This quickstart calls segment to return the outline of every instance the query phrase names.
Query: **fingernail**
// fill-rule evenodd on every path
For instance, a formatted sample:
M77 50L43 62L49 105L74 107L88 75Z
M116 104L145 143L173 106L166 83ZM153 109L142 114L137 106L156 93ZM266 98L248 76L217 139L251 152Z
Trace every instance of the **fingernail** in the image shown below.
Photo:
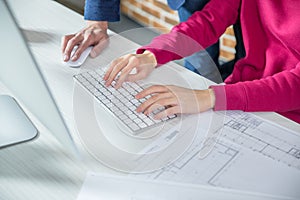
M90 55L92 58L96 57L96 53L93 49L90 53Z
M72 61L76 60L77 59L77 55L75 55L72 57Z
M66 61L68 60L68 56L66 54L63 56L63 60Z

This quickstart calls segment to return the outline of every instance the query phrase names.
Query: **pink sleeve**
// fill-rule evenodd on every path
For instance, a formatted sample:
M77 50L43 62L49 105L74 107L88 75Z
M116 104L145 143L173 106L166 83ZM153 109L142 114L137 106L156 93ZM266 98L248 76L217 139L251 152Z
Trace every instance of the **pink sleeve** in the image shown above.
M215 86L211 86L215 93L216 97L216 101L215 110L232 110L255 111L270 111L285 112L300 109L300 61L293 70L289 70L283 71L272 76L263 79L232 84Z
M198 51L203 49L216 42L219 38L224 32L228 26L234 24L237 19L238 15L238 11L240 4L240 0L211 0L205 7L202 11L195 12L186 22L181 23L173 28L170 33L161 35L153 39L151 43L137 50L138 54L142 53L146 50L152 51L156 57L158 64L164 64L172 60L180 59L180 58L188 56Z

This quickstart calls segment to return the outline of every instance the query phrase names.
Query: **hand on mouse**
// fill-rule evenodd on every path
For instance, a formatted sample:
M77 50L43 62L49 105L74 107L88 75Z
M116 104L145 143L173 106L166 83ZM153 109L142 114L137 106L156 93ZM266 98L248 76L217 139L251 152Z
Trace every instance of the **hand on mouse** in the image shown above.
M75 61L79 58L83 51L90 46L94 46L90 54L91 57L95 57L99 55L103 49L107 46L108 40L108 36L107 32L108 24L106 21L88 21L88 23L87 27L75 34L73 34L67 35L62 38L61 46L63 57L63 59L65 62L70 60ZM78 47L71 59L70 57L71 53L75 45L78 45Z

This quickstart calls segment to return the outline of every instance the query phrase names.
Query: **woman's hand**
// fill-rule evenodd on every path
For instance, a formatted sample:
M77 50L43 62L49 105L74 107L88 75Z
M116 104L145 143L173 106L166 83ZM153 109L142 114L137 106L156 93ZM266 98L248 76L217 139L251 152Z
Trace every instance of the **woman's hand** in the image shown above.
M155 120L156 119L160 119L174 114L183 113L197 113L205 111L210 109L214 107L215 101L215 96L212 89L202 90L194 90L180 87L176 86L168 86L156 85L148 88L136 95L137 99L143 98L149 95L153 95L151 97L137 108L137 112L142 112L147 115L148 115L158 108L163 106L167 109L153 116Z
M116 83L114 87L117 89L121 86L123 82L128 81L134 81L146 78L153 70L157 64L156 58L155 58L154 54L149 51L146 51L142 54L129 54L121 57L114 60L107 71L104 77L104 79L106 82L106 86L107 86L111 85L112 81L116 79ZM131 73L134 68L136 69L136 73L135 74L131 74Z
M108 36L107 32L108 24L106 21L88 21L88 23L87 27L75 34L73 34L67 35L62 38L61 47L63 56L63 60L66 61L70 60L75 61L79 58L81 54L86 48L90 46L94 46L90 54L91 57L95 57L99 55L103 49L107 46L108 40ZM75 45L78 45L78 48L72 57L70 59L70 55Z

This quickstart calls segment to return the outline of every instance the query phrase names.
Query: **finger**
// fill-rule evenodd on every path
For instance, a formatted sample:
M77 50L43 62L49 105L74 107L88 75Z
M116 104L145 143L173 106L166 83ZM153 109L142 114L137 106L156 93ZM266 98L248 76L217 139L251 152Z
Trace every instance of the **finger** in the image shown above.
M127 64L121 71L121 73L119 77L115 87L118 89L127 78L127 77L131 72L138 64L138 59L135 57L130 57Z
M78 47L72 56L71 60L74 61L76 61L80 56L84 50L90 46L90 41L87 39L83 40L82 42Z
M108 45L109 44L109 40L108 35L107 37L103 37L99 42L99 43L95 45L92 49L90 53L90 56L93 58L97 57Z
M118 58L114 60L113 60L106 72L103 79L104 79L106 82L108 78L109 78L112 71L116 65L120 62L122 62L120 61L124 58L120 57L122 58Z
M173 106L171 107L170 107L164 110L153 116L154 119L156 120L160 119L165 118L168 116L169 116L180 113L181 111L180 106Z
M112 81L115 80L116 77L123 68L126 67L127 63L128 65L128 59L123 59L113 67L111 72L110 72L109 76L106 81L105 85L107 86L111 85Z
M71 38L75 36L75 34L69 34L71 35L66 35L61 38L61 48L63 54L64 52L68 42Z
M171 106L172 107L176 105L177 105L177 99L172 97L168 97L170 98L166 98L160 99L148 107L144 112L145 115L149 115L159 108L160 107L167 107Z
M139 112L144 112L150 107L155 104L157 104L157 103L160 99L169 98L170 96L170 94L168 93L161 93L163 94L159 94L151 96L150 98L139 106L137 107L136 111Z
M77 35L75 36L69 40L65 49L64 54L64 61L66 61L70 59L70 55L74 47L78 44L83 40L83 36L79 35Z
M135 96L138 99L143 98L151 94L158 93L168 92L169 90L166 86L160 85L155 85L151 86L142 91Z

